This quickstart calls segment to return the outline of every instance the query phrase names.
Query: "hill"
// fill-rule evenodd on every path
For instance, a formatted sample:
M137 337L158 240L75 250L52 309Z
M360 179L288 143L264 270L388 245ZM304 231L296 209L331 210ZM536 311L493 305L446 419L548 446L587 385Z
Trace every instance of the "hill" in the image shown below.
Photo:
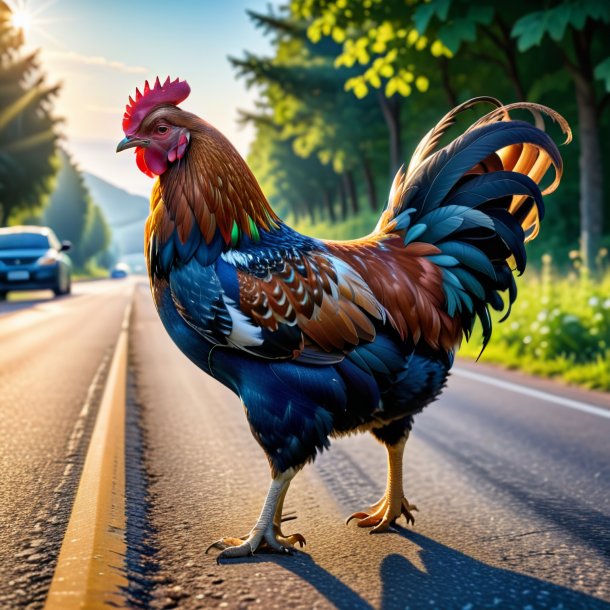
M120 259L128 263L133 268L138 268L143 265L143 235L144 223L149 211L149 202L145 197L129 193L99 177L84 171L83 178L95 203L101 207L105 217L112 231L113 247Z

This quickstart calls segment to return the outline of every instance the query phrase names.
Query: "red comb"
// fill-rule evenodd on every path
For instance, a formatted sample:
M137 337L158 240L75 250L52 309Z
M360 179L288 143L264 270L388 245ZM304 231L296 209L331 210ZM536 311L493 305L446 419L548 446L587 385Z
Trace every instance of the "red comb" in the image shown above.
M136 87L135 100L130 97L122 123L124 133L128 136L136 132L143 119L154 107L164 104L170 104L177 105L186 99L190 93L190 87L186 81L181 81L177 78L173 83L168 75L166 81L162 84L157 76L154 86L150 87L148 81L145 82L144 88L142 94Z

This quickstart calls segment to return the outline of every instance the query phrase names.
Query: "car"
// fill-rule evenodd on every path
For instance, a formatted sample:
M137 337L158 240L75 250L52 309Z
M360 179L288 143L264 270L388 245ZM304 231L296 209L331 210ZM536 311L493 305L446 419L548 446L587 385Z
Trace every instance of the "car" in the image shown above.
M129 266L124 263L118 263L114 265L110 272L110 277L113 279L119 279L127 277L129 273Z
M68 241L60 242L50 227L32 226L0 227L0 300L4 300L10 291L49 289L57 296L71 293L71 283L72 263L66 253L73 245Z

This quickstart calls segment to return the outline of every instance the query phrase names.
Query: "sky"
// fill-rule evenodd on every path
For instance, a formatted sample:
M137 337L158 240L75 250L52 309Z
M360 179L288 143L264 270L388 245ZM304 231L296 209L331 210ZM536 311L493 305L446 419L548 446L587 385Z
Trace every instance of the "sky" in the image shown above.
M128 96L147 79L152 83L157 75L163 80L168 76L187 80L191 87L191 96L180 106L199 115L222 131L243 155L247 154L253 135L253 129L237 125L238 109L253 109L257 91L248 91L242 78L238 80L227 56L242 57L245 51L263 55L270 55L270 43L248 18L246 9L266 13L270 0L104 0L7 0L13 9L23 10L33 18L25 33L28 47L40 50L41 63L49 83L61 82L61 92L55 106L56 114L66 120L60 129L65 136L65 144L80 168L134 193L149 195L153 181L138 171L130 153L115 154L116 145L123 136L121 122Z

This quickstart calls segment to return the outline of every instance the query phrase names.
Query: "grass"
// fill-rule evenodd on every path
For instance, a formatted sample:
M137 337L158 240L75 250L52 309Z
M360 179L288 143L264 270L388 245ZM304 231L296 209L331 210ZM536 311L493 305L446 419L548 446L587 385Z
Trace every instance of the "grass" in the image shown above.
M557 378L592 389L610 391L610 272L602 273L599 280L593 280L577 266L562 274L553 268L550 256L544 255L540 272L526 272L526 276L518 280L519 295L508 320L498 323L502 315L494 311L494 330L490 343L481 357L482 362L492 363L542 376ZM479 355L481 343L480 336L475 333L469 343L463 343L460 354L475 358Z

